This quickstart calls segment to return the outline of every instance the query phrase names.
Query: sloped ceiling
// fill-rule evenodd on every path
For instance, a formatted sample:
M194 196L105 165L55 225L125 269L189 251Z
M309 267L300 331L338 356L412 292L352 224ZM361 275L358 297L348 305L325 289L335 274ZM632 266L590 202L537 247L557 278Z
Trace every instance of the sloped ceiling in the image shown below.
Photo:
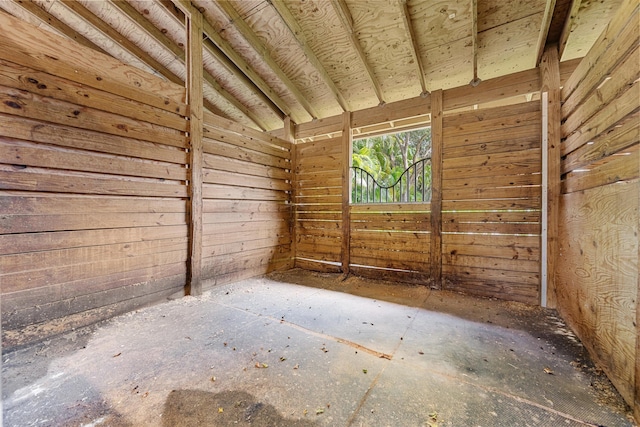
M215 113L255 128L269 131L282 128L284 116L290 116L297 124L418 96L426 92L472 84L536 67L545 44L558 43L563 60L583 57L607 24L620 0L248 0L192 0L192 4L205 16L204 87L205 107ZM33 0L0 0L0 9L26 21L64 35L125 62L178 83L185 81L184 48L186 43L184 15L170 0Z

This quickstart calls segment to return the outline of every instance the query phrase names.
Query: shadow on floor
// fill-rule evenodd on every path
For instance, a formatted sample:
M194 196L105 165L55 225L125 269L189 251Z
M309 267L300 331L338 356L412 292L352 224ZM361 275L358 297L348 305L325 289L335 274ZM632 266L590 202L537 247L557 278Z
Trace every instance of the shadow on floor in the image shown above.
M241 391L226 391L215 393L198 390L173 390L166 399L162 416L163 426L168 427L196 426L201 427L226 426L231 425L259 427L265 426L300 427L312 427L318 424L309 420L302 420L286 419L271 405L260 402L251 394Z

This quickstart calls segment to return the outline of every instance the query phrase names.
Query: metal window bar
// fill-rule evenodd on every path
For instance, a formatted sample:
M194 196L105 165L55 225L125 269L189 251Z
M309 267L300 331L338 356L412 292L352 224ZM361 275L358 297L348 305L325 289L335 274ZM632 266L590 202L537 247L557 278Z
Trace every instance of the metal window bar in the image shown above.
M387 186L378 182L368 171L352 165L351 181L352 203L356 204L377 203L408 202L425 202L429 201L431 196L430 174L431 158L426 158L417 161L408 167L400 176L395 183Z

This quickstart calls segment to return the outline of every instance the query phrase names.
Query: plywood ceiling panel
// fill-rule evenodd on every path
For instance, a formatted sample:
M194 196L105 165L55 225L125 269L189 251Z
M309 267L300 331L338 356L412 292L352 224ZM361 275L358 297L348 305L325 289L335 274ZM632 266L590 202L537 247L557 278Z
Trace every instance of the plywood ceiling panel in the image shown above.
M283 127L283 119L287 114L297 124L336 116L346 109L355 111L419 96L423 90L431 91L468 85L474 77L474 63L480 79L485 80L536 67L543 41L560 42L564 60L582 57L597 38L622 0L574 0L574 7L569 9L568 0L477 0L477 19L472 0L190 0L203 15L210 40L205 40L203 86L206 106L216 113L256 129L273 130ZM58 0L0 0L1 10L47 30L64 34L126 63L178 82L185 78L184 47L186 43L185 18L180 9L186 0L102 0L79 0L71 4ZM556 30L548 31L551 20Z

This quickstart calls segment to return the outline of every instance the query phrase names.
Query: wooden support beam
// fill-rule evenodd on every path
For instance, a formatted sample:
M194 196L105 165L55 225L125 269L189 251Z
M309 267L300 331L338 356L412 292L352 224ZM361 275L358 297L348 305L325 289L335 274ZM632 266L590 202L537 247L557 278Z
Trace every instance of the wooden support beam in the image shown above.
M432 163L431 177L432 193L430 207L431 205L431 245L430 250L431 258L430 262L431 272L431 279L435 287L442 288L442 182L443 160L443 94L442 90L438 90L431 93L431 125L432 147L431 163Z
M57 18L46 11L37 4L29 0L14 0L15 3L19 5L29 13L45 24L57 31L82 45L90 48L102 53L109 55L108 53L72 28Z
M352 142L351 117L351 113L347 111L342 114L342 139L341 143L342 151L342 237L341 260L342 272L345 278L349 273L350 269L350 227L351 223L350 218L350 200L351 164Z
M480 83L480 79L478 77L478 28L477 23L478 19L477 4L477 0L471 0L472 6L472 42L473 56L472 60L473 64L473 78L470 84L475 87Z
M424 66L420 52L414 27L412 23L409 9L407 4L407 0L398 0L401 7L401 13L405 29L407 36L411 41L412 46L411 53L417 67L423 95L428 93Z
M311 48L308 45L302 29L288 8L283 0L271 0L271 4L287 26L292 34L295 38L302 49L306 57L319 74L334 97L344 111L350 110L348 103L336 86L326 70Z
M189 193L189 252L187 281L185 291L187 295L202 295L202 284L201 275L202 271L203 195L203 114L203 50L202 15L196 9L189 5L189 9L185 11L187 15L187 95L190 111L190 129L189 168L190 172Z
M183 65L185 62L185 54L184 50L162 32L127 2L124 0L111 0L111 3L134 22L143 29L153 38L171 52ZM218 83L212 75L204 69L203 74L204 80L227 101L259 127L263 130L266 130L266 124L254 113ZM226 116L221 110L209 101L205 99L205 106L217 115ZM185 83L180 78L181 85Z
M540 63L543 53L544 53L548 35L556 4L556 0L547 0L538 38L537 47L536 66Z
M386 102L382 92L381 87L376 77L356 34L353 24L353 20L345 0L331 0L333 7L349 36L353 47L356 51L362 63L373 86L375 92L380 104L384 104Z
M231 24L237 29L247 42L261 57L270 69L274 72L295 98L311 117L311 119L319 118L319 114L296 85L289 78L275 61L272 57L267 47L236 11L231 2L225 1L215 3L227 16Z
M298 217L296 204L293 202L296 200L298 191L298 156L297 158L298 151L294 139L295 126L290 117L286 116L284 122L284 134L283 138L291 143L291 149L290 156L291 164L290 168L291 174L291 189L290 198L291 202L289 205L291 210L290 213L290 221L291 251L291 268L295 268L295 262L297 250L297 225Z
M561 185L561 122L562 118L561 107L560 72L558 49L556 45L551 45L545 50L541 63L541 84L543 120L543 155L547 158L542 160L546 170L546 176L543 176L543 183L546 181L546 197L543 184L543 215L546 207L546 216L541 219L546 222L546 228L543 224L543 238L546 233L546 241L541 241L541 248L546 248L546 263L543 255L541 263L542 297L541 305L552 308L556 307L556 275L558 252L558 241L559 209Z
M558 44L559 57L562 58L569 37L575 26L577 17L582 0L572 0L570 9L563 27Z

